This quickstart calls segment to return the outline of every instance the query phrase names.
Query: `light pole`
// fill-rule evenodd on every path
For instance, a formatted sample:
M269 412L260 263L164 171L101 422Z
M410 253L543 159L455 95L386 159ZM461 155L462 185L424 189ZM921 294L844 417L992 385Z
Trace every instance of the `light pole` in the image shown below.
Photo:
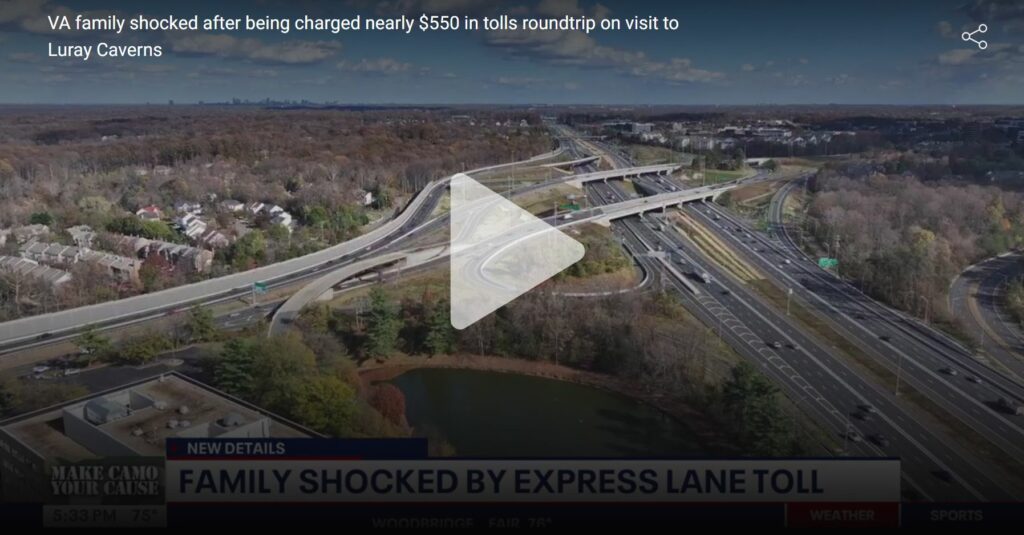
M793 289L791 288L787 288L787 311L786 313L788 317L790 314L790 309L791 297L793 293Z

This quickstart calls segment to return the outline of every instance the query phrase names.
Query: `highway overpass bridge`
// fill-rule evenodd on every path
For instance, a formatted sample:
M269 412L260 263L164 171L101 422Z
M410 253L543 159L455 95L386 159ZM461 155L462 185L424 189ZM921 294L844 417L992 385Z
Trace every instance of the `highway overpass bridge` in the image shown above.
M627 179L639 177L645 175L663 175L670 174L680 169L680 164L659 164L654 165L635 167L629 167L583 174L574 176L565 180L566 183L582 188L584 183L596 181L606 181L612 179Z
M273 314L268 332L270 336L281 334L300 314L303 309L316 301L332 298L335 287L352 278L374 271L379 272L391 269L407 269L434 261L448 256L447 245L422 249L389 253L352 263L329 272L306 285L284 302Z
M600 158L597 156L590 156L582 158L569 161L544 164L540 167L549 168L573 168L588 164L596 161Z
M664 212L671 207L681 207L686 203L704 200L711 201L723 193L735 188L737 184L729 183L701 187L626 200L618 203L604 205L573 213L571 220L562 220L557 223L559 227L568 226L590 222L607 225L613 220L657 210Z

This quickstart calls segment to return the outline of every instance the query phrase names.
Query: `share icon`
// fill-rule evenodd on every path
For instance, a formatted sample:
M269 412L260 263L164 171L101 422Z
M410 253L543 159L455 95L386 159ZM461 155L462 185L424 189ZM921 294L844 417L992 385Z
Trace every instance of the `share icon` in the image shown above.
M963 32L961 37L963 41L967 42L968 41L975 43L979 49L983 50L987 48L987 41L983 40L979 40L974 38L975 34L981 33L982 34L986 33L988 28L986 24L982 23L978 27L975 31L969 32Z

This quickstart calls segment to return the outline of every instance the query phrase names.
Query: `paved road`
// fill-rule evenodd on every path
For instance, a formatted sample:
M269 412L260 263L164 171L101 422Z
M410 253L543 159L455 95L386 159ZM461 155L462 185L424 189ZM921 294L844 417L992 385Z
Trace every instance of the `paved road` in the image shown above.
M427 221L445 192L446 180L429 182L395 218L365 234L348 241L305 256L240 273L125 299L0 323L0 355L39 345L44 345L74 338L83 327L90 326L99 330L145 322L199 304L211 304L245 296L254 282L263 282L273 287L320 275L322 271L369 254L375 254L381 248L395 248L413 236L442 226L441 218ZM494 165L467 171L472 174L488 172L515 165L539 163L560 155L565 149L561 148L523 161Z
M950 310L976 338L981 353L996 361L1019 380L1024 380L1024 332L1002 307L1006 284L1024 274L1024 255L1017 253L1008 253L984 261L970 267L954 280L950 288L949 302Z
M859 375L841 359L807 336L772 307L766 305L743 285L738 284L695 251L687 249L680 236L672 237L673 232L657 232L635 217L616 222L640 241L633 246L647 252L658 249L681 251L692 264L689 270L707 270L713 276L712 289L695 295L680 284L678 293L687 307L710 326L718 329L724 339L738 351L760 365L790 393L791 397L821 423L842 438L860 438L858 442L846 441L851 454L878 455L898 455L903 459L905 479L927 499L945 501L1013 498L1017 491L1005 489L1003 484L990 478L977 459L940 439L899 406L891 393ZM593 196L604 203L625 197L608 184L592 184ZM855 418L863 415L860 405L873 406L877 412L864 421ZM769 345L773 341L785 341L785 349L777 350ZM880 443L867 442L864 437L872 437Z
M1020 404L1024 387L978 360L962 346L944 334L868 297L851 284L831 273L820 269L805 256L782 225L780 209L770 212L770 231L777 239L772 239L746 226L744 222L717 206L708 205L707 209L721 219L709 221L709 228L731 241L769 276L788 287L812 309L830 322L869 356L899 375L901 379L1014 459L1024 459L1024 417L1011 415L999 407L998 400L1002 398ZM749 239L739 239L734 228L743 228ZM708 219L708 214L697 211L698 216ZM783 197L790 191L784 188L779 195Z

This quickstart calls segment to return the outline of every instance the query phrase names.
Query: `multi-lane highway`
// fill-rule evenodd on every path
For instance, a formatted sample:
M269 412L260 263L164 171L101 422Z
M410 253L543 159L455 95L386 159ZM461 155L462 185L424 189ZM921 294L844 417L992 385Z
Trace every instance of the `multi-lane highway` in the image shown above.
M707 214L696 210L695 215L708 221L708 227L730 242L767 275L789 289L820 317L827 320L867 355L884 365L906 385L923 395L1004 452L1011 459L1024 459L1024 417L1011 414L1003 404L1020 405L1024 392L1021 384L978 360L965 348L942 333L872 299L833 273L820 269L806 257L790 236L781 219L780 201L772 205L769 213L771 238L746 226L745 222L717 206L709 205L706 209L719 217L718 221L710 220ZM749 240L740 239L734 229L740 229L751 236ZM779 197L785 197L793 184L780 189Z
M686 307L713 328L742 355L751 359L788 392L791 398L827 429L832 429L838 439L844 441L849 454L873 456L893 455L903 458L906 481L926 498L936 500L1008 499L1016 496L1016 491L989 475L993 470L968 452L935 434L903 407L894 395L845 361L777 310L702 255L680 235L660 223L649 225L635 217L616 222L632 251L646 251L636 259L655 269L663 268L664 260L654 262L649 255L657 251L673 251L688 264L672 271L691 273L705 271L712 276L709 284L696 283L703 291L695 294L676 276L670 277ZM594 183L589 187L595 202L620 202L626 196L612 184Z

